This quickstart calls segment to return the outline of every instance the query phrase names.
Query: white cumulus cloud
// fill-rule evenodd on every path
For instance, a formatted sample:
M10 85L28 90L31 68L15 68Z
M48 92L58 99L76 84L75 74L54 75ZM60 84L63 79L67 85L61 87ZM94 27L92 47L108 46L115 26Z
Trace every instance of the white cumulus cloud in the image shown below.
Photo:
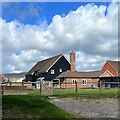
M106 59L110 59L114 60L117 59L118 51L118 4L112 3L107 7L104 5L99 6L91 4L88 4L84 6L80 6L79 8L74 11L69 12L66 16L55 15L52 20L52 22L48 26L45 21L44 23L39 25L25 25L16 20L9 22L1 18L0 21L0 29L2 26L2 35L0 36L2 39L2 68L3 72L24 71L28 71L34 64L40 60L53 56L57 54L63 53L69 58L69 52L75 49L77 60L77 70L95 70L101 68ZM15 53L19 50L19 54Z

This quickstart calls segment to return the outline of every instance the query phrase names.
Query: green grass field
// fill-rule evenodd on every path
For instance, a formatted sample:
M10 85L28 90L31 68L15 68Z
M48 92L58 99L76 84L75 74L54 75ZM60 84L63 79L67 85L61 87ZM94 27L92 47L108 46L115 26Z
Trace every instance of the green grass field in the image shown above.
M114 97L118 97L119 90L117 89L103 89L102 88L101 93L99 89L78 89L77 91L77 95L76 92L74 89L55 89L54 91L54 95L57 96L61 97L65 97L72 96L70 97L75 96L81 97L85 98L83 97L88 98L101 98Z
M3 118L75 118L76 116L62 110L58 108L52 104L47 101L48 97L49 96L41 96L39 90L29 90L28 93L28 95L19 95L21 96L15 95L7 95L2 97L2 108ZM118 89L103 89L100 93L99 89L78 89L77 94L76 94L74 89L54 89L54 96L59 97L77 97L75 96L82 98L95 98L93 99L103 98L118 97L119 92L120 93Z
M54 96L61 97L77 97L75 96L86 98L105 98L110 97L108 98L114 97L118 97L119 92L120 93L118 89L103 89L102 88L101 93L99 89L79 89L78 88L77 93L76 95L75 89L54 89ZM39 90L35 90L33 91L29 91L28 94L33 95L39 95L40 93L40 91Z
M2 109L3 119L6 118L25 118L23 119L28 118L75 118L75 116L60 109L55 106L47 101L47 100L44 99L46 98L36 95L25 95L21 96L20 94L20 96L16 95L6 95L8 96L3 96L2 100L2 104L3 108Z

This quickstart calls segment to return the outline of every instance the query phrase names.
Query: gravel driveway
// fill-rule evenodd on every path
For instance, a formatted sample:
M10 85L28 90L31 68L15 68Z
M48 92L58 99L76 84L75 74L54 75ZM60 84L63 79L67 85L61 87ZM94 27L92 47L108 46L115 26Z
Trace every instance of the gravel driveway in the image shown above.
M113 98L99 99L77 99L77 100L73 98L53 98L55 99L50 99L49 101L60 108L73 113L77 113L79 115L84 118L118 118L118 99Z

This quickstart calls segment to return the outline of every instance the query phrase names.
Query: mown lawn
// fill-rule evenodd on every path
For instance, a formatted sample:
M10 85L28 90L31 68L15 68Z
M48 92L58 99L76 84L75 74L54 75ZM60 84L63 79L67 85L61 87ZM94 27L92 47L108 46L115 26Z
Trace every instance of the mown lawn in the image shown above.
M102 89L101 91L98 89L78 89L77 92L77 94L75 90L76 89L54 89L54 95L56 96L63 97L67 97L72 96L70 97L74 96L72 97L76 96L84 98L84 97L87 98L105 98L118 97L119 91L118 89Z
M2 109L3 119L6 118L24 118L22 119L29 118L75 118L75 116L60 109L55 106L47 101L47 100L44 99L46 98L39 96L41 95L19 95L21 96L15 95L7 95L2 97L2 104L3 108Z
M118 97L119 94L120 96L119 92L120 94L119 90L120 91L119 89L103 89L102 88L101 93L99 89L79 89L78 88L77 93L76 95L75 89L54 89L54 96L61 97L76 97L76 96L84 98L105 98ZM40 94L40 91L39 90L35 90L33 91L29 91L28 94L32 95L36 95Z

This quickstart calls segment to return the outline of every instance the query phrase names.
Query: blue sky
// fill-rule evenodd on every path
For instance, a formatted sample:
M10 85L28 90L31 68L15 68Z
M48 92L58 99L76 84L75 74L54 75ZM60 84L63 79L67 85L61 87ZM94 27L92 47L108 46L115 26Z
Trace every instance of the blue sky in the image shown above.
M2 4L2 18L6 20L8 22L15 20L17 20L24 24L39 24L44 21L47 21L48 24L50 24L54 15L58 14L62 16L63 16L67 15L70 11L74 11L75 10L82 5L84 6L85 5L91 2L84 2L86 3L82 2L52 2L44 3L32 2L34 3L30 2L22 2L16 3L18 2L7 3L7 2ZM90 3L92 4L96 4L97 6L104 5L108 6L109 4L109 2L97 2L95 3Z
M0 25L2 28L2 33L0 37L2 38L2 53L2 69L1 67L3 73L19 72L28 71L34 65L39 61L62 53L69 59L69 54L73 49L76 53L76 70L80 71L99 70L107 60L118 60L118 53L117 55L118 48L118 29L116 29L118 26L118 3L100 2L93 3L91 2L43 2L45 3L39 2L40 3L34 2L12 2L8 3L6 2L2 4L2 18L0 18Z

